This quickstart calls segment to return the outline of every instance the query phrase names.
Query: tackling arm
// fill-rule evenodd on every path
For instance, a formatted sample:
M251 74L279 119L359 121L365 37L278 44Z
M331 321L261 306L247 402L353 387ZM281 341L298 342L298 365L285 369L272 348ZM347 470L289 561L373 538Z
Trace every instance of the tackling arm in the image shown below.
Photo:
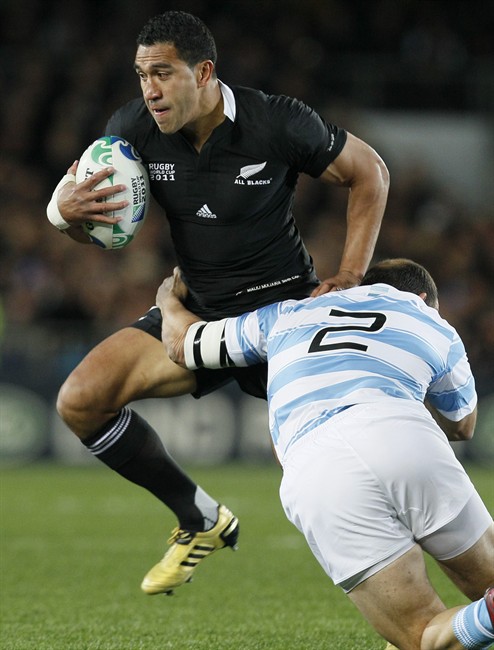
M187 288L181 279L179 269L175 268L173 277L165 279L158 291L156 299L163 316L162 339L170 359L182 367L192 370L202 368L215 369L247 366L265 362L267 358L265 335L258 322L259 313L268 307L236 317L225 318L208 322L202 320L186 308L183 304L187 294Z
M183 302L187 294L187 288L181 279L179 269L175 268L173 277L165 279L157 291L156 304L160 309L163 317L162 330L162 339L167 352L170 359L182 367L192 370L196 370L200 368L218 369L234 366L245 366L262 360L257 358L248 360L241 351L237 351L234 361L230 356L225 339L225 331L228 318L209 322L203 321L185 307Z
M348 187L349 193L347 212L347 234L339 270L336 276L323 280L312 296L319 295L337 289L343 289L358 285L366 271L373 255L386 204L389 186L389 175L386 165L376 152L363 141L348 133L346 143L342 151L323 173L320 178L325 182Z
M157 293L156 302L162 314L162 339L166 350L170 359L182 367L187 368L184 343L189 327L195 323L204 324L201 320L191 312L184 307L183 301L187 294L187 289L181 278L179 269L175 267L173 276L166 278L160 286Z

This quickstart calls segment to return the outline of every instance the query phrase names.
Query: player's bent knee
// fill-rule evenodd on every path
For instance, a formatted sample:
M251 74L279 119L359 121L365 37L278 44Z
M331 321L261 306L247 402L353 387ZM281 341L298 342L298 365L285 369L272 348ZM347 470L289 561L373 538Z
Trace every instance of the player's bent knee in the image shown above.
M58 414L65 423L71 428L75 425L75 422L80 420L84 412L88 410L90 401L89 396L82 386L78 385L69 377L59 390L56 406Z
M56 406L58 414L65 423L81 440L95 433L113 416L118 412L119 406L112 405L110 400L103 390L96 390L94 385L73 373L63 384L58 394Z

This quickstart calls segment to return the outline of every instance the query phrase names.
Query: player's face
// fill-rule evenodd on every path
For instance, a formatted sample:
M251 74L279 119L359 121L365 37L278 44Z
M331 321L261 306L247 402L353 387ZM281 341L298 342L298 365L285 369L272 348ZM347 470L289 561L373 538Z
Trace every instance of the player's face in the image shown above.
M144 100L160 131L167 134L172 134L200 117L200 90L198 66L191 69L183 60L178 57L175 47L169 44L158 44L150 46L138 46L134 66L139 78Z

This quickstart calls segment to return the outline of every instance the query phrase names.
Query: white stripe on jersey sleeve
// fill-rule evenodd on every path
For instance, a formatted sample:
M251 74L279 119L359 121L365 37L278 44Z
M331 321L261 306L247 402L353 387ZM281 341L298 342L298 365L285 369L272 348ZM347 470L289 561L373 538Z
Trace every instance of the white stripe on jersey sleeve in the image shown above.
M477 403L477 397L474 379L472 375L469 363L465 355L455 366L451 371L444 375L430 387L427 396L432 405L446 418L453 421L458 421L469 414L474 410Z
M254 311L235 318L230 318L226 320L224 336L227 351L233 365L238 366L246 366L261 363L267 360L267 346L266 337L260 325L257 311ZM263 312L267 311L269 307L262 309Z

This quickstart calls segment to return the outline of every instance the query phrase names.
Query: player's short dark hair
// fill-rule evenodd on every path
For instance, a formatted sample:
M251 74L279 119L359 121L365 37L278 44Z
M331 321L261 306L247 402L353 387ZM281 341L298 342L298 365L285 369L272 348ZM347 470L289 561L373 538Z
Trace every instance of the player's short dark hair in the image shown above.
M180 58L191 67L204 60L211 60L216 66L217 54L215 41L212 34L208 28L200 19L193 15L182 11L168 11L150 19L143 27L137 38L137 46L149 46L164 43L174 44Z
M435 283L429 272L421 265L411 260L404 258L396 258L381 261L370 267L361 282L361 285L369 285L379 283L383 283L391 285L399 290L413 293L417 295L423 292L427 294L425 301L428 306L437 307L438 301L438 291Z

